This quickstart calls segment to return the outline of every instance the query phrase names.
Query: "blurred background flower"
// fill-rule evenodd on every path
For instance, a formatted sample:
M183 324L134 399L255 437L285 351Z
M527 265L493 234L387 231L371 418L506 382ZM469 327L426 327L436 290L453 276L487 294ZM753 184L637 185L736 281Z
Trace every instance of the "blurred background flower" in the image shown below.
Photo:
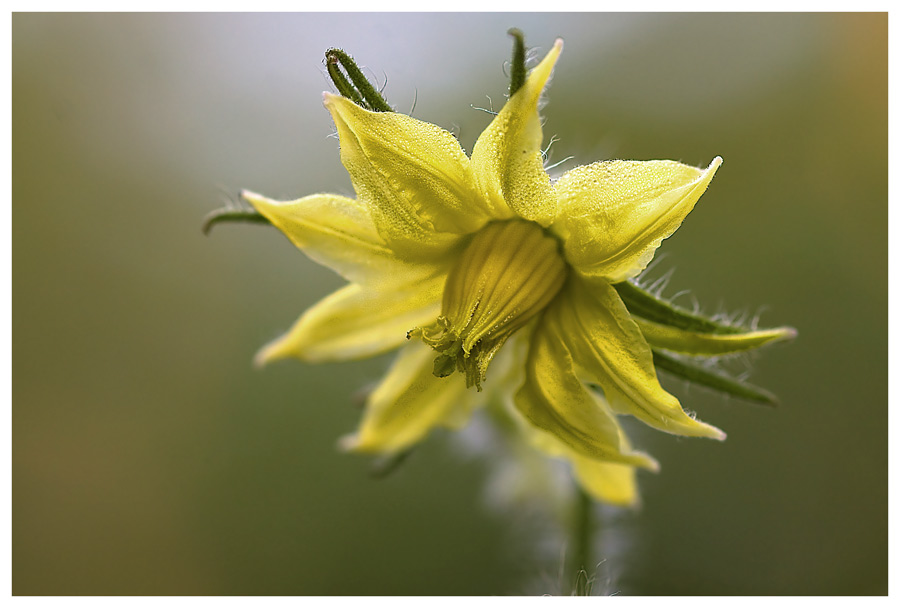
M385 480L371 479L366 460L336 453L335 440L356 426L355 391L379 379L391 358L313 367L289 361L257 372L249 364L257 347L289 328L297 313L342 283L266 226L221 226L207 239L199 231L201 217L247 187L285 200L316 191L352 193L319 92L328 88L321 57L329 46L343 47L372 71L397 109L455 131L467 151L491 117L471 107L502 106L511 25L524 30L528 44L547 50L558 35L567 41L544 114L555 158L576 157L559 170L601 158L670 158L697 166L720 154L726 161L701 203L664 247L660 269L676 268L669 293L689 288L706 309L761 311L764 325L792 324L801 336L792 345L772 348L752 365L752 380L780 395L782 407L769 411L664 379L687 407L730 434L725 443L684 440L630 426L635 446L652 452L664 466L661 475L640 474L644 509L620 514L605 532L607 568L601 591L634 594L884 594L887 590L887 15L883 14L547 14L191 15L15 14L13 20L13 593L22 594L489 594L552 592L558 564L535 547L546 536L530 511L484 508L496 502L488 463L439 432Z

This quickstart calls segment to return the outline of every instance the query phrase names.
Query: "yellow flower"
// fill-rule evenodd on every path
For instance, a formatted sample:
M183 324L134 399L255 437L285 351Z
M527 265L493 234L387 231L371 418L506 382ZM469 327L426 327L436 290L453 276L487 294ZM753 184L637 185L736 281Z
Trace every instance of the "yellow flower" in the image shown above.
M724 432L691 416L658 382L650 346L691 354L720 354L750 348L786 336L785 329L729 335L703 334L631 316L613 285L635 277L646 267L662 240L673 234L704 192L722 161L716 157L705 170L670 161L608 161L575 168L553 182L543 167L538 101L563 47L559 40L478 139L470 158L449 132L399 113L367 111L346 98L326 93L323 100L337 127L342 161L352 180L358 199L321 193L283 204L246 191L242 196L311 258L341 274L350 283L305 312L287 334L263 348L256 358L260 364L289 356L312 362L357 359L403 347L391 369L371 394L358 432L342 442L347 449L392 454L409 448L436 427L460 428L480 405L503 408L537 448L570 461L583 488L598 499L618 504L636 502L635 467L656 470L656 460L631 448L615 416L626 413L661 431L724 440ZM586 382L602 388L604 399L588 388Z

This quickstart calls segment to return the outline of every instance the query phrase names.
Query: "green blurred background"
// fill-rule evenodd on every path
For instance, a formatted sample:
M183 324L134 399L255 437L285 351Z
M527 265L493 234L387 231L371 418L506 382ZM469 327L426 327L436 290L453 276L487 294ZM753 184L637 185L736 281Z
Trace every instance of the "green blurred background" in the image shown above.
M258 371L249 362L258 347L290 326L300 312L339 285L340 279L309 261L270 227L221 226L206 239L199 230L202 217L246 187L280 199L321 191L352 193L319 92L328 88L321 57L329 46L343 47L369 68L396 109L454 130L468 151L490 117L470 106L502 105L512 25L543 53L559 35L567 44L550 88L544 135L558 135L554 159L576 156L559 170L604 158L673 159L704 167L717 154L726 159L709 190L679 232L664 244L660 269L677 268L668 293L689 288L707 310L764 310L762 324L797 326L797 342L771 348L753 364L752 380L780 395L781 408L763 409L663 379L691 410L730 433L726 443L681 439L636 428L634 441L661 461L660 475L642 474L643 510L607 517L604 594L885 594L887 589L887 20L886 14L614 14L125 15L15 14L13 22L13 593L18 594L505 594L558 592L558 551L532 516L487 506L490 466L439 432L389 479L371 479L366 459L337 453L335 443L359 418L357 390L377 380L391 358L316 367L289 361Z

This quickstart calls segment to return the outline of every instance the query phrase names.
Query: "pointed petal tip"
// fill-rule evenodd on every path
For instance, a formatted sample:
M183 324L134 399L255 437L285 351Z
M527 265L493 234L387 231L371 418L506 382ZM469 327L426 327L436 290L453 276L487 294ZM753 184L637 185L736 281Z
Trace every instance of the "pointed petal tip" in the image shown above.
M710 163L706 170L705 169L702 178L706 178L707 180L711 180L713 175L715 174L723 162L722 156L716 156Z
M551 70L555 65L559 58L562 52L564 44L563 43L563 39L560 37L555 40L553 45L550 50L545 57L544 61L550 60Z
M797 329L787 326L775 328L758 330L754 330L748 334L764 336L768 339L759 346L767 344L792 340L798 337L798 333Z
M726 433L720 429L712 425L696 419L689 415L693 422L685 430L688 432L675 432L683 436L704 437L719 441L725 441L727 437Z
M791 341L797 338L798 332L796 328L787 326L775 328L756 330L752 333L768 337L762 345L773 344L779 342Z
M539 93L547 83L563 48L563 42L562 38L557 38L554 44L537 66L529 74L528 80L536 85L536 92Z
M701 421L696 418L691 413L685 413L688 417L688 424L684 426L682 431L675 431L675 434L691 437L700 437L713 439L719 441L725 441L727 434L720 429L710 424Z
M643 452L634 452L631 454L637 458L636 465L653 473L658 473L660 470L660 466L658 461L650 455Z
M272 208L280 205L283 203L260 194L247 190L241 190L239 195L241 200L247 203L257 211L272 221L273 219L270 215Z
M269 355L270 347L264 347L257 352L253 359L253 367L256 369L261 369L267 365L272 359Z
M260 369L275 361L283 359L294 354L287 352L282 345L283 337L275 340L262 347L256 354L253 359L254 368Z
M358 434L351 434L345 435L339 438L337 442L337 448L343 452L347 452L356 451L359 446L359 439Z
M332 115L335 119L337 115L343 108L342 102L347 102L351 105L355 105L344 97L324 90L322 94L323 105Z
M263 203L263 204L271 202L268 198L260 194L250 191L251 190L242 189L239 194L239 197L246 202L250 203L251 205L255 205L257 203Z

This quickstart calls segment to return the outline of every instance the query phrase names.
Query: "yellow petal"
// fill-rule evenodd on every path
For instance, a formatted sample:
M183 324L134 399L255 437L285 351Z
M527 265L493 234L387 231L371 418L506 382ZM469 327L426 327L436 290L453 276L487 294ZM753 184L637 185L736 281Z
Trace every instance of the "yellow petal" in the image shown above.
M369 205L379 234L396 250L413 258L426 257L444 251L457 235L469 233L481 227L489 218L473 188L469 160L452 134L434 125L392 112L371 112L340 96L325 94L325 105L332 114L340 139L341 160L350 175L359 199Z
M538 108L539 99L562 49L562 40L557 40L554 46L540 64L533 69L523 86L513 95L479 138L473 150L472 159L473 171L479 191L488 203L495 217L502 218L510 217L511 213L547 226L553 221L557 212L556 201L549 177L543 168L543 160L541 152L542 132Z
M658 464L646 454L623 451L620 441L619 426L614 416L600 399L588 392L574 372L572 358L555 324L548 323L546 316L533 335L527 361L525 382L514 398L515 407L532 425L553 436L573 451L593 459L630 464L655 469Z
M363 282L376 273L390 272L402 265L377 232L367 209L355 200L337 195L319 194L288 202L278 202L245 190L241 196L279 229L299 248L313 260L333 270L349 280Z
M636 478L636 471L634 467L628 465L598 461L574 454L571 459L576 479L583 489L596 500L610 504L626 507L636 507L640 504Z
M574 267L585 275L604 278L613 284L637 275L647 266L661 242L677 229L706 189L722 160L718 157L704 170L671 161L607 161L579 167L568 172L559 179L555 187L560 207L560 220L552 229L563 239L567 258Z
M293 357L312 362L348 360L368 357L394 349L406 342L407 330L434 321L440 311L442 293L446 275L441 273L430 276L419 273L412 273L403 279L396 277L379 285L370 283L365 286L351 284L330 295L304 313L289 332L263 348L257 355L255 361L259 365L287 357Z
M647 342L653 347L696 356L716 356L740 352L760 347L768 343L795 338L796 330L787 327L727 334L698 333L656 323L635 317L638 326Z
M637 488L635 467L627 464L615 463L590 458L574 450L551 434L540 430L524 421L520 415L511 408L505 408L506 413L516 422L520 432L529 444L548 455L565 459L571 463L576 480L587 493L597 500L607 503L622 506L637 506L639 499ZM631 452L631 446L624 432L619 427L619 444L623 452Z
M463 376L457 373L443 379L433 375L434 350L417 341L413 341L403 349L385 378L370 396L360 428L356 434L342 439L342 448L364 452L394 453L409 447L421 440L435 427L442 426L454 429L460 428L467 422L472 411L479 404L477 391L467 391Z
M682 435L711 437L722 440L726 436L721 430L692 418L683 411L678 400L661 387L657 379L650 348L613 287L602 279L590 281L571 275L567 286L557 299L558 305L548 310L548 314L556 318L576 365L587 375L587 379L600 385L610 405L616 412L634 415L645 423L665 432Z

